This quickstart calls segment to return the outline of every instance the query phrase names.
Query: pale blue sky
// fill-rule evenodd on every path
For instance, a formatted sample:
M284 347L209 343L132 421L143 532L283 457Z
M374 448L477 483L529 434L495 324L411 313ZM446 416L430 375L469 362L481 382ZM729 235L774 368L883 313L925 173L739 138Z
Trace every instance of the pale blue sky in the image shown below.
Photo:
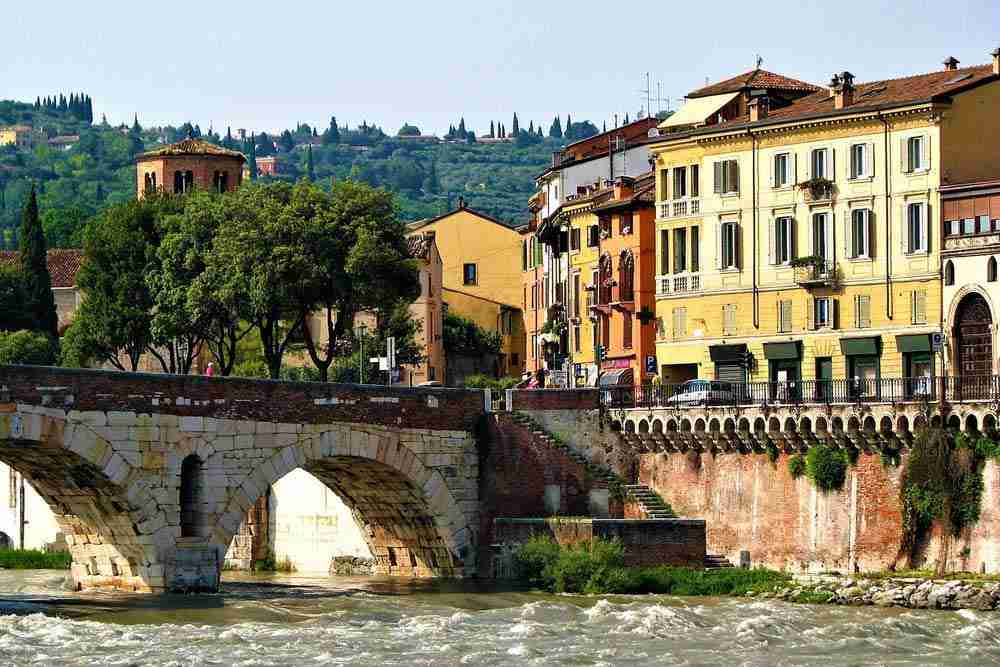
M81 89L94 96L95 112L119 123L138 111L143 124L192 122L270 131L304 121L324 127L334 113L341 124L374 121L393 133L406 120L429 132L442 132L462 114L471 128L484 132L493 118L508 122L516 110L523 126L541 121L546 131L554 113L600 122L616 111L636 114L646 71L663 84L663 97L679 98L695 87L751 69L758 52L766 68L823 85L835 71L851 70L860 82L934 70L951 54L967 65L989 62L989 52L1000 45L1000 2L996 0L864 0L753 2L608 2L576 1L438 2L332 1L150 2L35 0L4 14L0 98L32 100L38 95Z

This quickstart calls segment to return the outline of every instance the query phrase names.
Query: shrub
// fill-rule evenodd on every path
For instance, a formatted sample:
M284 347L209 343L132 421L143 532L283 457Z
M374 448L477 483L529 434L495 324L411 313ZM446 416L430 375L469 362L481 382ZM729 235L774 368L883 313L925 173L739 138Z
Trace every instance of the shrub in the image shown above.
M497 379L484 374L476 374L465 377L464 384L465 388L488 389L495 391L502 391L513 387L520 381L518 378L508 377Z
M799 479L806 471L806 462L804 458L801 454L797 454L788 459L788 470L793 479Z
M533 586L543 588L551 588L549 578L551 574L551 568L559 556L561 547L549 538L533 537L515 551L513 559L515 572L518 578Z
M58 351L56 342L44 333L26 330L9 332L0 331L0 364L53 365L58 357Z
M780 451L776 444L769 439L766 446L766 450L768 457L772 464L775 464L778 460L780 456Z
M266 364L263 360L251 360L238 363L233 367L232 375L236 377L253 378L260 378L265 379L269 377L269 371Z
M842 488L845 481L848 461L846 452L829 446L825 444L818 444L810 448L806 456L806 474L820 490L830 491Z
M0 549L0 569L70 569L71 558L70 553L63 551L23 550L19 549Z

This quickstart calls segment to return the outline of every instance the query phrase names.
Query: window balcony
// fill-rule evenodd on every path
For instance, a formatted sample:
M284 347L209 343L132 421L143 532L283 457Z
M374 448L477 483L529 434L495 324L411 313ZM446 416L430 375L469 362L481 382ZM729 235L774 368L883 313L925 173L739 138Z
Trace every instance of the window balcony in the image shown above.
M663 295L701 292L701 278L700 274L682 274L680 275L662 275L657 277L657 295Z
M687 198L675 200L658 202L658 211L660 219L667 219L688 217L700 214L700 199L696 198Z
M806 288L833 287L838 284L837 267L834 261L813 257L800 259L798 264L793 264L795 282L799 285Z

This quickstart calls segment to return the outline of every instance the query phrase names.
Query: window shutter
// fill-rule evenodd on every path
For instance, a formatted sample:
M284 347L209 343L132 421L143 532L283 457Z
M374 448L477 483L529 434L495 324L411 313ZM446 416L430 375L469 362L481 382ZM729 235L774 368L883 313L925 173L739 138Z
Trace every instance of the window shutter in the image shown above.
M929 134L924 134L922 137L922 148L921 165L923 170L929 170L931 166L931 138Z
M734 232L734 264L737 269L742 269L742 241L741 226L738 224L734 224L733 228Z
M791 157L792 183L793 185L797 184L798 180L797 157L797 153L791 153Z
M769 264L774 265L777 263L776 243L777 233L777 225L779 224L780 218L771 219L771 223L768 225L769 241Z
M856 246L854 238L854 219L855 211L851 210L845 221L844 240L844 256L848 258L855 258L856 256L854 250Z
M816 329L815 313L816 307L816 298L811 298L807 300L807 322L806 326L807 330L812 330Z
M854 299L854 328L861 328L860 305L860 296L855 294Z
M837 181L836 162L836 152L835 148L828 148L828 154L830 162L830 173L828 177L831 181Z
M903 203L900 208L900 218L901 222L899 235L900 253L907 254L909 249L908 244L908 236L909 230L907 204Z
M870 328L871 324L870 305L870 297L866 295L859 296L860 314L860 326L863 328Z
M901 171L904 173L909 173L908 151L907 138L903 137L900 140L900 159Z
M928 227L929 213L929 203L923 203L920 208L921 213L920 224L920 231L922 242L922 247L923 251L929 253L930 251L930 239Z
M832 210L829 214L829 223L825 226L826 242L826 246L829 256L823 259L831 261L835 258L834 237L835 214Z
M839 300L831 297L830 301L831 305L831 310L830 314L831 322L831 327L836 329L840 327Z
M867 177L874 178L875 172L875 142L867 144L866 167L865 171Z
M778 156L776 153L771 160L770 186L772 189L776 187L777 174L778 170Z
M731 168L731 177L733 186L734 186L732 191L737 193L741 191L740 182L740 175L739 164L738 160L730 160Z
M790 251L789 256L791 260L797 258L797 223L794 217L788 217Z
M926 305L927 293L925 290L917 290L917 323L923 324L927 323Z
M804 180L809 181L812 176L813 154L812 150L806 152L806 159L804 172Z
M714 178L713 189L714 193L718 194L722 194L722 170L722 162L715 162L713 166L714 168Z

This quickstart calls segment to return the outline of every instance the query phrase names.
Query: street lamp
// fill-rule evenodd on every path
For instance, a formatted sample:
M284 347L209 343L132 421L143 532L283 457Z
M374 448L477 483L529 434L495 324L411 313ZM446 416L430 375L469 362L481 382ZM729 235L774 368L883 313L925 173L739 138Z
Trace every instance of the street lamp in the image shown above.
M355 331L356 336L359 341L360 345L359 372L359 380L360 384L365 384L364 371L365 363L364 344L364 340L368 330L364 324L360 324Z

